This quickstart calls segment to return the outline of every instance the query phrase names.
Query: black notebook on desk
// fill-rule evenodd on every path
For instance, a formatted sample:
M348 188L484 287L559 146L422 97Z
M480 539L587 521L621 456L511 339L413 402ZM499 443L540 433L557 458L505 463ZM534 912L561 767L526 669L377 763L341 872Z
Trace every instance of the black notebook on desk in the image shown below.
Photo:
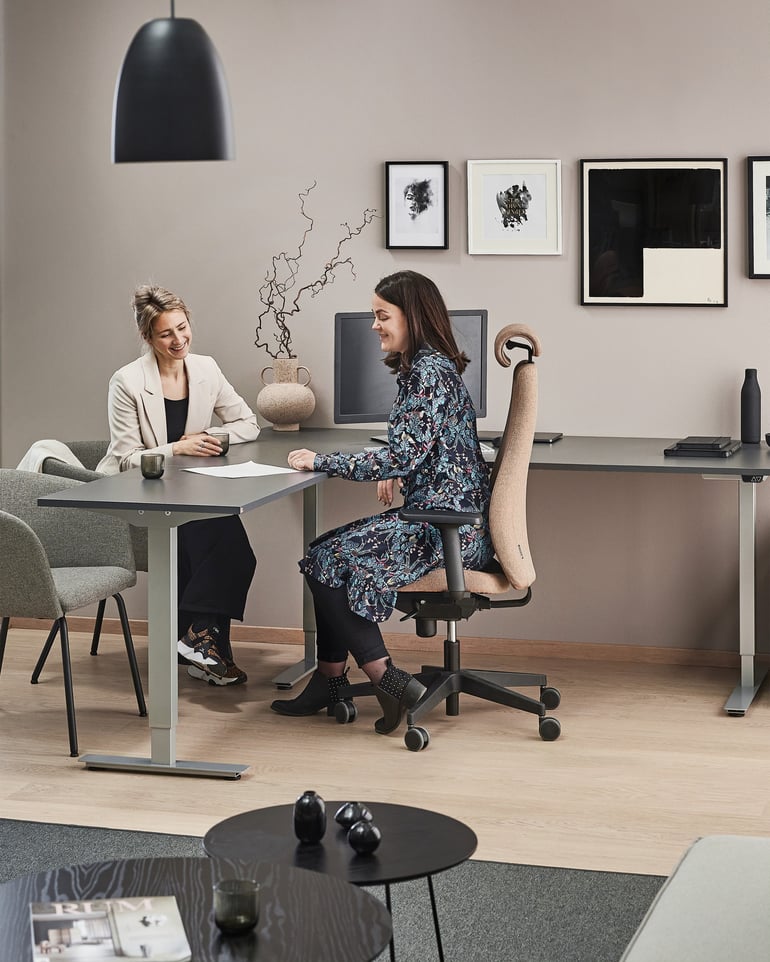
M729 457L742 447L741 441L722 436L689 436L664 449L664 455L682 457Z

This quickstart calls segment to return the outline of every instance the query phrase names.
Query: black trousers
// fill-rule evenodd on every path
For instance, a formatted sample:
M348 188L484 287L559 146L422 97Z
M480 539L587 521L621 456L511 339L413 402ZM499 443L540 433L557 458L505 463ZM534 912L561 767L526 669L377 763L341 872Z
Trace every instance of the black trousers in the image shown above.
M230 619L243 620L249 588L256 568L256 560L247 535L239 517L235 515L190 522L178 527L178 633L180 638L193 622L205 618L218 624L223 641L229 642Z
M307 575L306 580L313 596L317 633L317 656L319 661L332 662L344 662L350 652L359 667L372 661L389 656L378 624L356 614L350 610L345 587L332 588Z

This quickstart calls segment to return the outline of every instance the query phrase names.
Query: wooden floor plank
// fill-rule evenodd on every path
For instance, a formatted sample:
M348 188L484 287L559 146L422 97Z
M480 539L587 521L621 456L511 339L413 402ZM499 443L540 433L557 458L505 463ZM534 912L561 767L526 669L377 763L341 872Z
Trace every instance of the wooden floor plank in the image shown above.
M249 674L248 684L222 690L191 680L180 667L178 757L248 763L251 769L238 781L88 771L68 755L60 659L54 651L37 687L28 681L46 634L42 631L11 628L0 684L0 817L198 835L223 818L259 806L292 802L306 788L328 797L404 803L430 808L467 821L479 835L477 858L529 864L667 875L689 842L706 833L766 834L770 807L770 694L762 691L744 719L727 717L722 707L736 679L732 669L536 658L512 659L501 655L473 656L475 666L543 671L562 692L562 738L550 744L539 739L535 717L465 698L461 716L449 719L438 709L427 720L432 742L424 753L407 752L401 734L378 737L371 726L379 713L374 699L359 699L359 720L344 727L323 715L302 719L285 719L268 710L276 694L270 679L299 658L299 650L288 645L238 644L237 661ZM137 715L123 647L117 636L104 636L98 657L89 656L89 635L73 632L71 642L81 751L148 755L148 723ZM413 670L421 664L422 654L399 653L398 663ZM146 679L146 638L136 638L140 667Z

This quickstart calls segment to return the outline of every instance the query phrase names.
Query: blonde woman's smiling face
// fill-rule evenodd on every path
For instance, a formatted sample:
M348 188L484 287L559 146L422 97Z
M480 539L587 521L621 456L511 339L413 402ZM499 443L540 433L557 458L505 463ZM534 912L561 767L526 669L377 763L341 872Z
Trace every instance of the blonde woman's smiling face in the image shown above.
M172 310L161 313L153 322L152 333L148 340L158 359L183 360L189 352L192 338L190 324L183 310Z
M384 300L375 293L372 302L372 308L374 315L372 329L379 335L381 351L386 352L403 353L407 350L409 342L408 325L403 311L395 305Z

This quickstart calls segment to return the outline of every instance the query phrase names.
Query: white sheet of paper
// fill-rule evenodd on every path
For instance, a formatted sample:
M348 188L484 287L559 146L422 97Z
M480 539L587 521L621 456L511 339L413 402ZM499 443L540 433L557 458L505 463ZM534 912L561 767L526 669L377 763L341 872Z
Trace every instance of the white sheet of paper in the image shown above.
M239 464L210 467L183 468L182 470L218 477L230 478L261 477L280 474L295 473L294 469L264 464L249 461Z

